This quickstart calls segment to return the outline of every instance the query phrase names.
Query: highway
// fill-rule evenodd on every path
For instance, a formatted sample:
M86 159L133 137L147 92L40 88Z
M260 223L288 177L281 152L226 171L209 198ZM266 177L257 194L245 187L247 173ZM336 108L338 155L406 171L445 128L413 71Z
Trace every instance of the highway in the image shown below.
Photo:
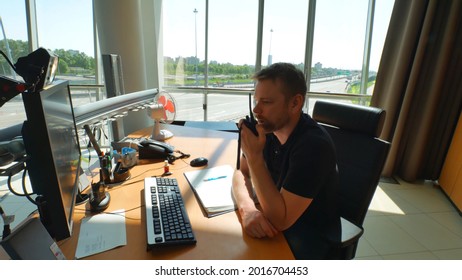
M208 106L207 119L209 121L226 120L233 120L235 121L248 115L249 110L248 95L227 95L211 93L207 95ZM175 100L178 108L177 114L175 119L180 120L186 120L199 121L204 120L204 112L202 106L204 99L203 94L181 93L175 92L171 94ZM315 83L312 82L310 91L315 92L329 92L344 93L347 84L344 79L339 79L337 80L333 80ZM312 108L307 111L311 112ZM315 102L311 102L310 106Z

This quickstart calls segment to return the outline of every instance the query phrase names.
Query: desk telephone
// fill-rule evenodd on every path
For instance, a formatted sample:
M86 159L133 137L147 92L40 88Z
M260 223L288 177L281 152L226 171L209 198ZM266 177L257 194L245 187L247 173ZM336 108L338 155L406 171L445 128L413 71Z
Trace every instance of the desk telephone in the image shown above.
M169 157L173 157L174 149L174 147L166 143L150 139L144 139L138 143L139 159L169 159Z

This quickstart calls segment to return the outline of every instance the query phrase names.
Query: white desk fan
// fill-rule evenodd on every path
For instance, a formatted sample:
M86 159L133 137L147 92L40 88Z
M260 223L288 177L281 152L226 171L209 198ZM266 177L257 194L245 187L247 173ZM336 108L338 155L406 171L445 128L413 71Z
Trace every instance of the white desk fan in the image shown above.
M176 106L175 101L171 95L166 92L160 92L155 99L155 104L151 105L150 106L147 111L148 115L155 121L153 131L151 137L152 139L161 141L172 137L173 133L169 131L164 129L160 129L160 123L171 123L174 121L176 114Z

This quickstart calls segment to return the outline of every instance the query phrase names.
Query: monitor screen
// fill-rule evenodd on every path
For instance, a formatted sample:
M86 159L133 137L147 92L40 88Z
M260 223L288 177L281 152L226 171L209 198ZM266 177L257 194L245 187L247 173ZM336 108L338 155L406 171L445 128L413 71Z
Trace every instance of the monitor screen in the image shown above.
M39 92L24 92L23 97L27 119L24 123L22 133L28 158L26 162L32 189L37 196L36 200L42 222L55 240L61 240L72 235L73 213L78 186L80 170L80 149L68 81L56 81Z

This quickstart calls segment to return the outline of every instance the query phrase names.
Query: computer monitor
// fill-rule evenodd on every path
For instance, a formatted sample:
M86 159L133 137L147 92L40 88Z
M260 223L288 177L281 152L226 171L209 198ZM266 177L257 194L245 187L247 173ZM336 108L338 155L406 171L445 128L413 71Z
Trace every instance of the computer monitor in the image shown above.
M58 241L71 236L72 232L74 206L79 183L81 155L68 81L56 81L38 92L26 92L22 93L27 118L23 126L22 133L27 156L26 165L33 191L37 195L36 200L41 220L52 237Z

